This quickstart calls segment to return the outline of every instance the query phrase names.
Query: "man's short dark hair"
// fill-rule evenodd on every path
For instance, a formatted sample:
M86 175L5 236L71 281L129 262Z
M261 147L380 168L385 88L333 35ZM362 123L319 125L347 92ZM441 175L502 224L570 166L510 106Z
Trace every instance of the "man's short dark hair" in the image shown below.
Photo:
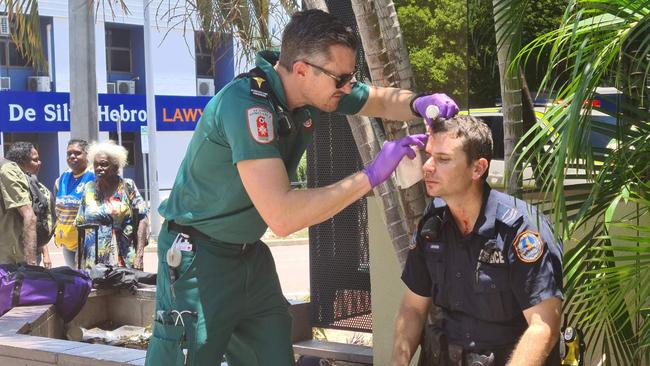
M70 139L67 145L68 147L72 145L79 145L84 152L87 152L88 150L88 143L86 140L80 139Z
M5 156L7 160L13 161L19 165L22 166L28 163L31 159L32 149L34 149L34 145L29 142L18 141L11 144Z
M358 40L355 34L350 27L345 26L339 19L332 15L321 10L313 9L294 13L283 32L280 56L279 62L285 69L290 70L295 62L301 60L312 60L316 57L320 57L324 56L328 59L330 58L329 51L330 46L337 45L344 46L356 51L358 46Z
M490 163L493 153L493 143L491 130L485 122L477 117L465 115L458 115L454 117L446 120L438 119L434 121L431 127L432 134L439 133L448 133L457 138L461 138L463 149L467 156L468 164L483 157ZM483 178L487 178L488 173L487 170Z

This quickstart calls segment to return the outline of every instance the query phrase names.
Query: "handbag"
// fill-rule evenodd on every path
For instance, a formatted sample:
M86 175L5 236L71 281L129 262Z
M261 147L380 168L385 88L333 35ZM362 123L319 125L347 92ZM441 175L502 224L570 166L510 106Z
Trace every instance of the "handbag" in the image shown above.
M85 272L72 269L65 266L48 269L38 266L10 264L1 264L0 269L0 316L14 307L21 306L54 304L57 312L65 322L71 321L83 308L91 289L91 279Z

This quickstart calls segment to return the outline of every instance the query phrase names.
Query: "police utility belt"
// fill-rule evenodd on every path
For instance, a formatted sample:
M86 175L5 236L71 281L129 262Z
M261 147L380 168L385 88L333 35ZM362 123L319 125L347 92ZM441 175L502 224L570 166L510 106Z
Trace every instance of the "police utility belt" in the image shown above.
M446 332L442 328L437 325L427 324L424 329L424 333L422 338L421 351L418 366L490 366L495 365L495 354L492 352L477 352L470 350L463 349L461 345L448 344Z

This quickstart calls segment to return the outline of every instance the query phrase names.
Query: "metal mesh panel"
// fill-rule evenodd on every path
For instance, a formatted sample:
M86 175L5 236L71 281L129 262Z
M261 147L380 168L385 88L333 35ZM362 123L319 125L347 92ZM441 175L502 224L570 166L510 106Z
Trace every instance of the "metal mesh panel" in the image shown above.
M309 229L310 247L310 270L312 317L312 325L318 327L333 328L360 331L372 331L367 214L367 203L365 199L361 199L348 207L331 219ZM308 167L307 172L309 188L326 186L362 169L362 165L355 142L345 116L323 113L319 124L315 125L314 142L307 152ZM350 1L328 1L329 11L351 26L356 27ZM361 54L357 60L364 60Z
M332 218L318 225L312 226L309 231L310 245L310 269L312 316L313 326L354 330L371 331L371 319L370 288L367 219L367 204L365 199L361 199L348 207ZM361 169L361 161L345 117L329 114L322 114L320 123L316 126L314 142L307 153L308 165L307 171L309 188L325 186L335 182Z

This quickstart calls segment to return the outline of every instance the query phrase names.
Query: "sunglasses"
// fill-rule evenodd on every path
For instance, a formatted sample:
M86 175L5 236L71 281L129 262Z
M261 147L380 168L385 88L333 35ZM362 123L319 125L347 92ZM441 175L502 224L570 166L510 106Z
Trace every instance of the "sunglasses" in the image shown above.
M301 61L308 65L317 69L334 80L335 82L335 87L338 89L342 88L350 82L356 82L354 71L353 73L345 74L338 76L333 74L322 67L311 63L302 59Z

